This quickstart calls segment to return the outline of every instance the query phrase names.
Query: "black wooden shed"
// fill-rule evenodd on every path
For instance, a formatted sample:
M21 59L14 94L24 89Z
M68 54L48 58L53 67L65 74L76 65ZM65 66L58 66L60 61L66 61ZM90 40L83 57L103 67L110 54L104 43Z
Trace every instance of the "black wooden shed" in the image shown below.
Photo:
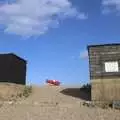
M92 100L120 100L120 44L104 44L100 45L89 45L88 47L89 63L89 67L91 83L92 87L91 92L91 96Z
M25 86L26 82L26 62L27 64L26 60L23 59L16 55L12 53L8 53L4 54L0 54L0 82L6 82L20 84L24 84Z

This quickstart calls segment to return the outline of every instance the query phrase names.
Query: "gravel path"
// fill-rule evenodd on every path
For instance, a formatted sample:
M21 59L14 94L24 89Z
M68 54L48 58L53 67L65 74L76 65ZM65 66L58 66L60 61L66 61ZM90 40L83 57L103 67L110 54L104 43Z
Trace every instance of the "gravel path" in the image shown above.
M0 120L120 120L120 111L116 110L107 109L93 108L86 107L81 105L81 103L83 100L79 98L66 95L65 95L59 92L66 88L61 87L46 86L42 87L35 87L34 86L32 95L26 99L19 102L17 102L13 104L1 104L0 107Z

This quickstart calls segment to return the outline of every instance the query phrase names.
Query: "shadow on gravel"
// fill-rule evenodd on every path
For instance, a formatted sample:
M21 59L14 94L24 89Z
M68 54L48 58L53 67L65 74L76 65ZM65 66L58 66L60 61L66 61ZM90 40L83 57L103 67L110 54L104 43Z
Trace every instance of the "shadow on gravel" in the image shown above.
M89 101L88 100L90 101L91 99L91 89L83 88L67 88L59 92L61 93L65 95L66 95L78 98L85 100Z

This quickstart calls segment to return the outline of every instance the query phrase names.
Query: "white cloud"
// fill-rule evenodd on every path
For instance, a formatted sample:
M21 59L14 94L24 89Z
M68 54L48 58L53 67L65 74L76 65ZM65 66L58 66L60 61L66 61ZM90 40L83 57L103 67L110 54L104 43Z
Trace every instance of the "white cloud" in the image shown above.
M120 0L103 0L102 3L103 9L102 13L103 11L103 14L114 12L120 12Z
M88 52L89 51L85 50L81 52L80 53L80 57L81 59L85 59L88 58Z
M83 13L82 13L78 15L78 19L83 19L83 20L88 18L88 16Z
M13 2L9 4L7 3L2 4L0 7L0 24L6 25L4 31L8 33L16 34L24 36L28 36L39 35L43 34L51 27L55 27L59 24L59 20L62 19L62 20L66 18L75 17L79 19L87 19L87 16L82 12L78 12L77 10L72 4L69 0L18 0L15 2Z

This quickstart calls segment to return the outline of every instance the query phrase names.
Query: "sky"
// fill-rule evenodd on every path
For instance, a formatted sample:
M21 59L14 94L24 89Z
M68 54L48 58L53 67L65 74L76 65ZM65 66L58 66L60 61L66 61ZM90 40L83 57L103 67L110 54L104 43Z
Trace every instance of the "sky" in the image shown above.
M46 79L55 79L60 80L62 84L67 85L76 85L85 84L90 82L89 73L89 64L87 52L87 45L97 44L114 43L120 43L120 0L0 0L0 53L14 53L19 56L27 60L27 84L35 84L39 85L44 84Z

